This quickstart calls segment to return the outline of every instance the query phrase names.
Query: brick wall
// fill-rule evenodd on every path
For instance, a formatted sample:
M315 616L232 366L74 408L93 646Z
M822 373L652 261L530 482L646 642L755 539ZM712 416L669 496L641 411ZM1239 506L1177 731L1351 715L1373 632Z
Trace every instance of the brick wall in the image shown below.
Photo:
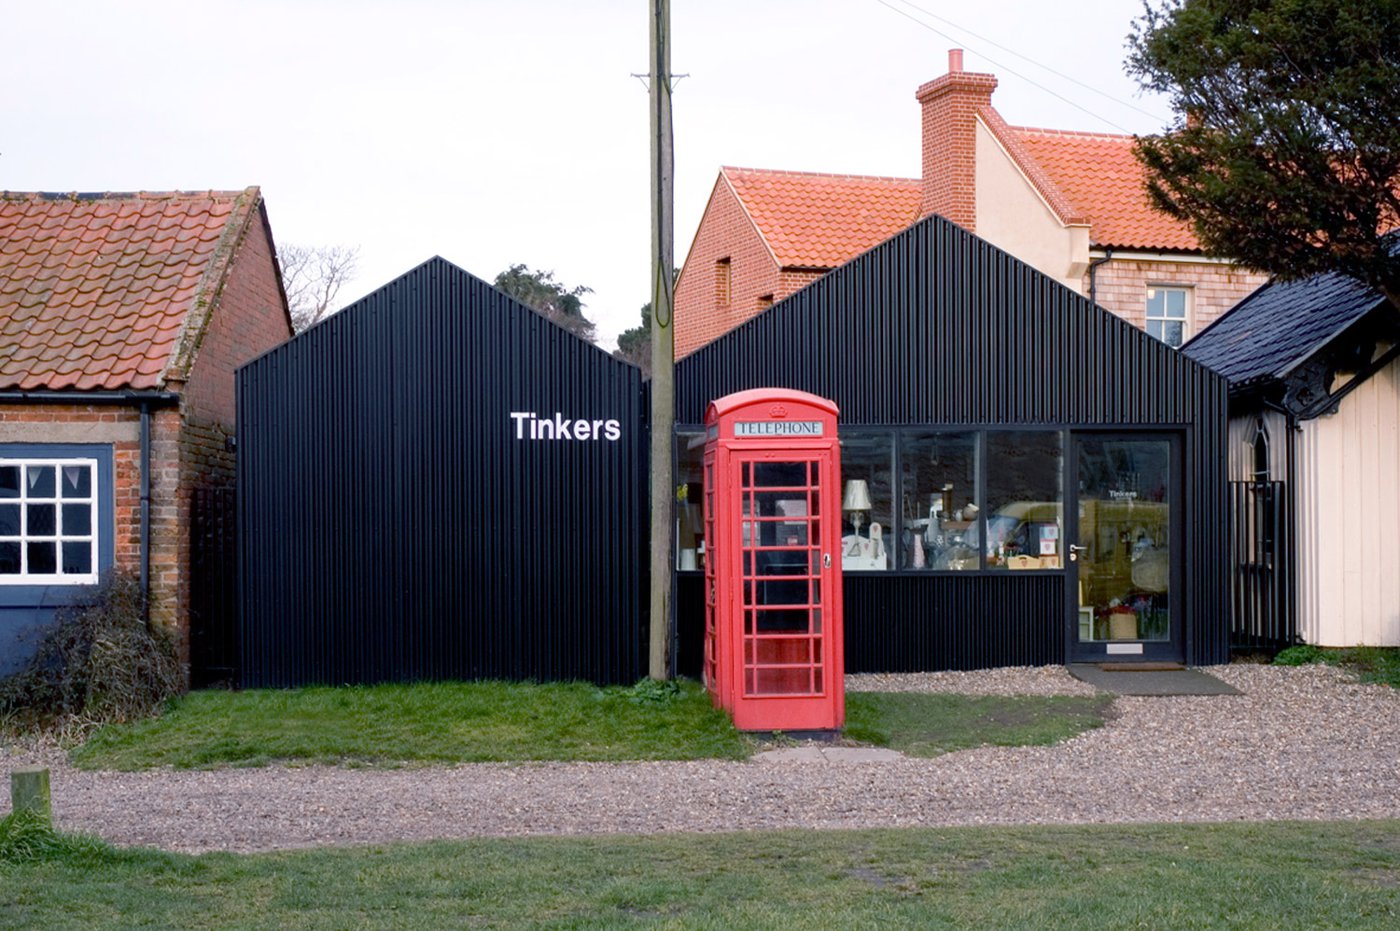
M1191 292L1191 307L1187 339L1199 332L1233 306L1268 280L1265 274L1216 263L1155 262L1148 260L1115 258L1097 268L1097 303L1140 328L1144 326L1148 285L1177 286L1189 288ZM1089 281L1086 273L1081 292L1088 296Z
M235 477L235 454L229 447L229 437L236 435L236 368L292 336L273 256L275 250L263 219L256 211L245 237L231 258L228 273L181 391L182 423L162 424L159 475L168 474L178 487L171 506L171 518L176 521L181 533L153 553L153 577L156 559L160 560L160 583L188 644L191 573L187 570L198 556L191 535L193 499L196 487L231 487Z
M227 450L226 438L234 434L236 413L235 372L238 367L292 336L276 271L271 240L256 211L246 235L231 259L227 278L190 368L188 380L181 389L181 406L186 425L182 450L193 481L208 476L230 481L233 476L233 454Z
M153 410L151 429L150 582L150 611L152 620L178 632L182 663L188 664L188 580L184 567L188 566L188 531L179 463L181 417L178 409L172 407ZM134 572L139 570L139 448L130 470L131 481L125 485L118 479L118 487L136 488L135 521L130 527L130 535L124 540Z
M921 86L915 95L922 107L922 162L923 196L920 217L937 214L972 231L976 231L976 148L977 114L983 107L990 107L991 96L998 83L994 75L962 72L961 50L951 50L949 57L949 73Z
M676 286L675 299L675 349L677 359L687 355L763 310L761 298L771 294L776 302L818 276L819 272L805 273L780 270L728 183L721 177L714 190ZM716 263L729 258L729 303L722 303L717 285Z

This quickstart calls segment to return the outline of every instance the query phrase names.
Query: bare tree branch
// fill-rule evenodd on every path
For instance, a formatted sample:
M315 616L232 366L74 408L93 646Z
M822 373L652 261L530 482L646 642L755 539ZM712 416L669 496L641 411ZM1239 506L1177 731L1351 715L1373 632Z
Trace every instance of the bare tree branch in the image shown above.
M307 246L295 244L280 244L277 251L294 330L299 333L339 309L336 299L342 287L356 276L358 267L359 247L335 246Z

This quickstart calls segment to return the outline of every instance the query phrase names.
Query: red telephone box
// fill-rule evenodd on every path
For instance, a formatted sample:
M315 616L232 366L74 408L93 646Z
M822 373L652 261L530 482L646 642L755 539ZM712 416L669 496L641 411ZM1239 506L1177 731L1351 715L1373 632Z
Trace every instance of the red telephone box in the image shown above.
M844 724L844 675L841 570L840 460L835 403L808 393L783 389L755 389L732 394L712 402L706 416L707 435L704 462L704 521L709 554L705 564L706 626L704 665L706 683L715 704L728 710L739 730L837 730Z

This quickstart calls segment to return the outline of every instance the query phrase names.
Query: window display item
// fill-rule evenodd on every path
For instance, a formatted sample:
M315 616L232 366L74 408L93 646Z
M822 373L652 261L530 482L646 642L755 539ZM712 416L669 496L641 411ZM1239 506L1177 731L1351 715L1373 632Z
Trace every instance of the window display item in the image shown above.
M843 498L842 509L851 515L851 521L855 528L855 537L860 538L860 528L866 513L870 511L872 506L869 493L868 484L865 480L858 479L846 481ZM852 551L849 555L859 555Z

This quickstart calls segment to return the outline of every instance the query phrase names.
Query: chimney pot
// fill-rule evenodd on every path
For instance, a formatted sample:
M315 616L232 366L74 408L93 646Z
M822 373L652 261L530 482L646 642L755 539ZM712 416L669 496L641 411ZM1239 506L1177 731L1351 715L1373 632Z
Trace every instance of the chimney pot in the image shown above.
M963 71L963 50L958 48L948 50L948 69L949 73L957 73Z

